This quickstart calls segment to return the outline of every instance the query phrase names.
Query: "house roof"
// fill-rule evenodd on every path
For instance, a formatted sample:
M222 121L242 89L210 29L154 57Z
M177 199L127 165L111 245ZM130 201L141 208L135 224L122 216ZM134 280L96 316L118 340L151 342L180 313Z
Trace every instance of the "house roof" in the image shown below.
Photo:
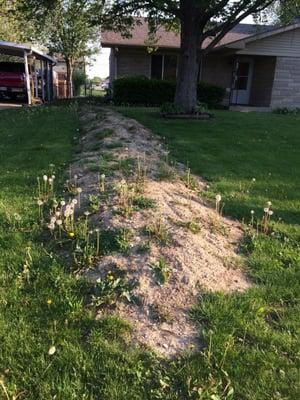
M124 46L134 46L141 47L150 46L148 39L148 25L145 20L141 20L141 23L136 23L131 31L131 37L124 37L118 32L109 31L107 30L102 32L101 37L101 43L103 47ZM264 33L274 29L274 26L266 25L242 24L238 24L220 41L219 45L224 45L241 40L254 35ZM164 27L159 27L156 34L157 42L156 40L155 45L161 48L173 48L175 49L180 48L180 34L175 32L166 30ZM211 39L207 39L204 43L204 48L209 43Z

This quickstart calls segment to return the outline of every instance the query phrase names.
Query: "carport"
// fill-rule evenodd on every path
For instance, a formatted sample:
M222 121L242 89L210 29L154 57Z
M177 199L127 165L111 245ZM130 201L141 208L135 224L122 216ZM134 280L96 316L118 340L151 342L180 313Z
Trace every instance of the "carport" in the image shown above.
M46 101L51 101L53 98L53 67L55 64L55 59L30 46L13 43L10 42L0 41L0 56L7 56L16 57L24 62L25 72L25 80L28 104L30 105L39 100ZM40 80L38 74L38 70L40 73Z

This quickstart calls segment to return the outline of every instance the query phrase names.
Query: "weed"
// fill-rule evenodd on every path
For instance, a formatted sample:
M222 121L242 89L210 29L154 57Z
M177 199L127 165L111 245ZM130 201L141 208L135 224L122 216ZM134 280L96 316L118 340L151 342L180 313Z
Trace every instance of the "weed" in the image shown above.
M152 238L153 238L163 245L168 245L171 241L171 235L162 218L161 218L150 224L145 227L145 232Z
M138 245L137 249L137 253L142 254L148 253L151 249L151 243L150 241L146 241Z
M122 180L117 186L116 188L119 195L118 202L118 212L122 215L127 218L132 214L133 210L132 204L133 192L131 188L128 183L124 180Z
M117 301L125 300L129 302L133 302L136 297L132 295L132 291L137 287L137 282L131 282L127 281L124 273L114 273L110 270L104 279L98 279L94 289L94 293L92 296L92 305L97 307L104 306L110 306L115 305Z
M198 234L201 230L201 225L195 220L192 220L188 221L177 221L176 224L178 226L186 229L195 234Z
M172 318L168 309L162 304L151 304L148 306L149 312L150 317L154 323L168 323L172 322Z
M199 184L197 180L191 173L191 171L189 167L187 167L186 171L182 178L185 183L186 187L191 190L198 190L199 188Z
M105 148L108 149L112 149L110 150L117 149L124 147L124 145L122 141L112 141L114 142L107 143L105 144Z
M142 196L137 196L132 199L132 204L136 210L143 209L148 209L152 208L152 209L156 207L156 201L150 198L149 198Z
M95 134L96 138L101 140L112 135L114 133L112 129L111 129L105 128L107 129L104 129L100 131Z
M155 280L158 285L162 285L166 283L168 280L170 271L167 265L164 257L160 257L159 261L153 264L151 264L151 268L152 268Z
M136 166L136 159L131 157L130 157L123 159L119 160L119 164L118 166L120 171L127 177L133 174L135 166Z
M174 168L166 163L167 162L160 162L158 168L156 175L156 179L160 181L170 181L172 182L176 180L178 176Z
M120 141L113 141L115 142L106 143L105 146L106 149L116 149L121 148L125 145L122 144L124 143Z
M97 195L89 195L89 210L93 213L99 211L99 206L100 208L101 202L100 197Z

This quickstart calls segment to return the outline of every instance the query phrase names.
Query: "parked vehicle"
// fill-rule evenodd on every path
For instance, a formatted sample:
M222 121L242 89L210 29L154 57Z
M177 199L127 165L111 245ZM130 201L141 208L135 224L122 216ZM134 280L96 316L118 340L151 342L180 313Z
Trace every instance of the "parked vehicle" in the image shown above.
M6 62L0 62L0 97L4 98L8 98L14 100L16 100L19 96L26 97L26 88L25 73L25 69L24 65L20 63Z

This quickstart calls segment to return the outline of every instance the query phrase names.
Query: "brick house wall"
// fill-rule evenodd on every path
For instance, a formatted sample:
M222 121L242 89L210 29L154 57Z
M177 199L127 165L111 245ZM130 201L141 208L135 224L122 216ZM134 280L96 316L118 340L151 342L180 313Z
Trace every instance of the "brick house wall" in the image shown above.
M271 106L272 108L281 107L286 107L291 108L300 107L300 58L290 57L277 57L273 89L272 93Z

